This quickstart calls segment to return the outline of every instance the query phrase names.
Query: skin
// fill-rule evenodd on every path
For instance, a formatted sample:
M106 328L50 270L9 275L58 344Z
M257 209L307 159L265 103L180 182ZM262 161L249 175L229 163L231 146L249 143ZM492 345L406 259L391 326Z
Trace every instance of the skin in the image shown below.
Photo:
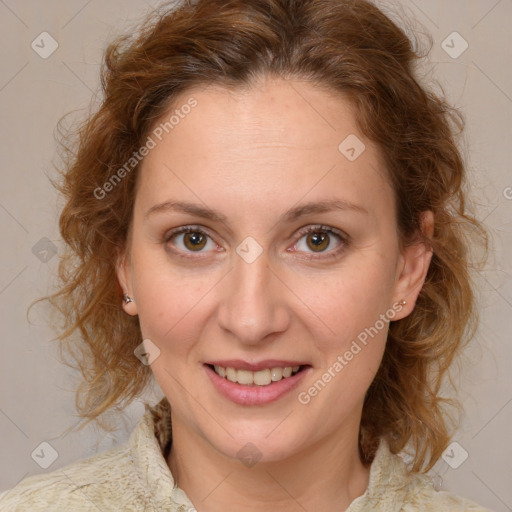
M266 78L253 89L232 91L216 85L187 91L173 107L177 108L193 96L199 104L145 157L140 172L129 239L116 264L119 283L135 302L123 305L127 314L139 316L143 338L149 338L161 352L150 368L172 408L173 446L167 461L173 475L198 511L343 510L367 489L370 467L363 464L358 454L358 433L365 394L376 373L384 353L388 324L305 406L298 401L298 394L312 386L363 331L396 303L407 300L393 320L409 315L429 269L431 250L422 243L400 249L393 195L379 151L357 128L355 114L348 100L306 82ZM236 405L217 392L202 366L208 360L237 358L252 361L275 359L310 361L312 368L299 387L274 403L261 406ZM368 213L348 210L309 214L289 222L278 221L281 214L301 203L341 198L364 208ZM152 206L170 200L198 203L224 214L225 223L169 210L143 217ZM299 229L320 224L349 235L348 243L327 232L329 240L319 252L307 234L299 234ZM208 234L198 253L187 234L164 240L171 229L191 225L202 228ZM367 149L352 163L337 148L349 134L356 134ZM247 263L235 250L250 235L264 251L253 263ZM252 468L242 464L236 453L249 442L256 446L262 458ZM424 232L432 236L432 213L424 214Z

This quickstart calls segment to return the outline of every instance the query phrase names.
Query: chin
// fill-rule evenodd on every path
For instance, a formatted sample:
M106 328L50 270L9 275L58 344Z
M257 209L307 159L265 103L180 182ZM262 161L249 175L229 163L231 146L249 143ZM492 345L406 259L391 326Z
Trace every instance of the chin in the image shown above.
M219 452L230 459L237 459L249 467L255 462L274 462L286 459L294 455L304 447L304 439L299 438L296 431L286 429L281 430L277 426L280 422L273 420L271 429L268 421L259 427L252 422L250 429L246 429L241 425L237 427L231 422L228 435L224 430L214 433L203 432L204 438Z

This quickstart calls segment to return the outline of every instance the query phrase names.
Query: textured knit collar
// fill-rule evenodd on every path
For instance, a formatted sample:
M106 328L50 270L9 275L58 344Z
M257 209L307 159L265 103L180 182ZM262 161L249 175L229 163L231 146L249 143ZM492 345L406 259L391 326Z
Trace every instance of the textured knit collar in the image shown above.
M170 406L165 396L160 402L153 406L145 405L145 412L136 428L132 433L129 442L132 448L135 461L139 466L138 470L142 479L142 483L147 489L158 507L169 510L175 510L180 506L184 506L184 510L194 510L193 505L183 490L175 486L174 480L166 461L171 446L172 436ZM409 491L412 484L412 478L408 474L407 467L400 457L392 454L386 441L382 438L370 469L369 484L364 494L353 500L346 512L359 512L371 510L389 511L400 510L402 500ZM429 478L424 475L415 475L415 478Z

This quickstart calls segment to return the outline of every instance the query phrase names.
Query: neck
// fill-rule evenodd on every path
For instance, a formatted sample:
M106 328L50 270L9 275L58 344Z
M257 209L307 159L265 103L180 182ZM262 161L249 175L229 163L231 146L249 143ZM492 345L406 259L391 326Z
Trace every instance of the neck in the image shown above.
M187 495L199 512L215 512L230 509L239 511L266 512L270 509L277 509L283 512L304 510L345 510L353 500L364 493L368 485L370 466L362 463L359 456L357 431L349 437L336 433L313 444L283 460L276 461L258 462L250 467L239 460L227 457L218 451L203 437L192 431L178 419L172 416L173 432L173 442L167 462L177 484Z

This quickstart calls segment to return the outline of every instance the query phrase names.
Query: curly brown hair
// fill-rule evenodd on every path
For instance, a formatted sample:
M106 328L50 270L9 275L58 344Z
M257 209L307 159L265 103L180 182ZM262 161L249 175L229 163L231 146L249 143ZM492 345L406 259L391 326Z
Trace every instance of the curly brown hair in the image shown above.
M134 348L142 342L138 319L125 314L121 305L122 292L115 274L116 255L125 244L132 216L138 166L119 172L144 144L149 132L182 94L193 87L215 83L234 88L250 86L261 76L301 79L349 98L357 109L359 130L380 147L396 197L397 222L402 244L410 244L422 236L420 218L427 209L434 213L433 256L424 285L411 315L391 323L385 353L377 374L366 395L360 428L360 451L363 462L372 461L380 438L384 436L395 454L411 443L414 450L413 471L428 471L451 440L446 404L461 408L456 400L441 396L441 386L457 353L474 335L477 322L474 289L470 273L479 264L468 248L479 247L487 254L487 233L468 208L465 163L455 141L464 128L464 116L439 94L418 83L416 65L424 55L415 36L410 36L379 8L365 0L187 0L178 5L164 4L143 19L130 34L121 35L107 46L101 68L102 103L74 131L68 130L60 182L54 184L67 200L60 217L60 231L67 248L59 264L59 290L46 298L62 316L59 348L67 350L84 379L76 390L76 405L80 416L90 421L140 394L148 383L152 371L135 357ZM117 174L115 186L104 187Z

